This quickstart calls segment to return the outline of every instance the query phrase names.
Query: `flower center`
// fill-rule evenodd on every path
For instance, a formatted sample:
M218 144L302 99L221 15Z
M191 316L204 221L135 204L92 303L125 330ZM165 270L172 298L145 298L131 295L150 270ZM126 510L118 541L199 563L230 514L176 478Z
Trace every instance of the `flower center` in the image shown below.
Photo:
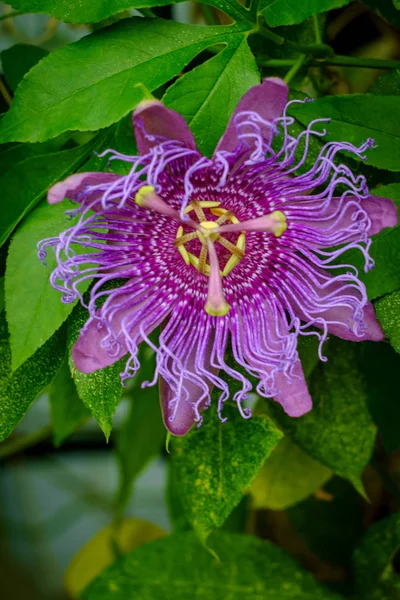
M245 255L245 233L241 231L234 244L219 233L219 228L224 222L229 221L233 224L238 224L240 220L230 211L220 207L220 203L211 201L193 201L186 209L184 213L188 214L194 211L200 226L196 231L184 234L184 230L181 224L177 230L175 244L183 259L187 265L191 264L195 268L201 273L210 276L211 271L210 266L207 261L208 255L208 239L221 245L230 253L230 255L220 275L226 277ZM190 251L184 246L196 239L200 240L201 246L200 254L197 255ZM209 215L218 216L217 220L207 220L207 210Z
M184 210L187 216L183 219L180 212L173 208L157 194L154 187L149 185L144 185L137 192L135 196L135 203L142 208L150 210L175 220L181 224L178 228L176 237L175 244L182 257L187 264L191 264L202 273L209 275L207 299L204 309L211 316L223 317L229 312L230 306L225 299L221 276L227 275L238 263L244 256L246 231L269 233L279 238L287 229L286 216L279 210L257 218L241 222L237 218L231 211L221 208L219 202L209 201L194 201ZM231 255L221 272L219 259L214 242L218 242L229 251ZM184 245L195 240L199 240L201 244L199 257L187 251ZM235 245L220 234L238 234ZM208 220L205 214L206 209L218 220ZM194 210L197 221L188 215ZM184 231L184 227L189 228L188 232Z

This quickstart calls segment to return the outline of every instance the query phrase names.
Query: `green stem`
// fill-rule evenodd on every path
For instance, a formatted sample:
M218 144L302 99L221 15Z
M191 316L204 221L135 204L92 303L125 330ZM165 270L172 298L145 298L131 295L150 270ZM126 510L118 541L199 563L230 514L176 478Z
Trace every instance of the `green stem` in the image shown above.
M296 61L292 66L284 78L285 82L288 86L290 82L300 69L303 65L306 59L306 55L303 54L299 56L299 57Z
M314 28L315 34L315 40L317 44L321 44L322 42L322 38L319 25L318 17L317 15L313 15Z
M262 24L262 17L258 16L257 26L249 33L257 33L271 42L281 46L285 45L286 47L303 54L312 55L325 58L325 57L334 55L333 50L329 45L318 43L306 45L298 44L298 43L287 40L273 32Z
M321 67L329 65L363 68L384 69L400 69L400 61L396 60L390 60L358 57L338 56L334 56L316 60L312 59L308 61L307 65ZM296 64L297 60L291 59L269 59L259 62L260 66L275 68L280 68L291 67Z
M1 95L4 99L7 105L10 106L12 101L12 98L6 86L0 76L0 93Z
M204 19L207 25L218 25L220 24L218 20L214 11L213 7L212 7L207 4L203 3L199 6L201 6L201 10L203 14Z
M1 21L12 18L27 14L31 14L29 12L25 11L13 11L15 12L10 12L0 15L0 21Z
M258 27L253 30L254 33L258 33L259 34L266 39L278 45L282 45L285 43L285 39L266 28L260 25L260 22L258 22Z
M6 458L20 452L25 449L33 446L46 439L51 435L52 431L51 425L47 425L32 433L16 437L1 445L0 446L0 458Z
M323 61L327 64L339 66L359 67L364 68L391 69L400 68L400 60L393 60L379 59L358 57L344 56L334 56L326 59Z
M145 17L150 18L156 18L156 16L153 11L149 8L140 8L139 10L141 14Z

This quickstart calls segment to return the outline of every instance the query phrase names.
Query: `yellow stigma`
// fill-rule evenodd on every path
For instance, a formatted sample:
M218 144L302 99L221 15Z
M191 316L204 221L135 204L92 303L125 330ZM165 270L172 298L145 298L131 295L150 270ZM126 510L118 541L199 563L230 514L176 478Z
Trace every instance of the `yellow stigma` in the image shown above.
M207 302L205 306L205 312L211 316L218 316L222 317L227 315L231 308L229 304L225 302L219 307L214 307L210 305L211 304Z
M153 186L147 185L143 185L138 191L135 196L135 202L138 206L143 207L145 203L145 196L152 194L155 192L155 188Z
M273 218L277 221L276 229L274 231L274 236L276 237L280 237L287 229L287 221L286 217L282 212L278 210L279 211L273 211L269 216Z

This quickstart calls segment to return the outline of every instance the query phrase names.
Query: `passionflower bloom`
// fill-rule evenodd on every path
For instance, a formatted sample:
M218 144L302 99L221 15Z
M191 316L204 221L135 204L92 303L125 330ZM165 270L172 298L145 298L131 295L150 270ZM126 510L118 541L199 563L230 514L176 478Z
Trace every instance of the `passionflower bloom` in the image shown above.
M175 435L184 435L210 404L211 389L220 389L217 411L223 420L223 405L230 395L228 379L237 379L240 389L232 396L244 418L251 414L242 404L252 386L246 374L257 380L257 394L277 400L289 416L298 417L312 408L297 349L298 336L316 335L319 339L319 357L324 360L321 348L329 333L351 341L383 339L383 334L356 269L339 259L346 250L357 249L365 255L365 271L374 265L369 253L371 235L397 223L396 207L390 200L370 195L364 177L355 177L347 166L334 163L339 150L361 157L374 144L369 139L358 148L346 142L331 142L324 145L310 170L304 168L311 136L323 136L326 132L312 129L326 119L315 120L295 138L289 131L294 119L287 115L288 89L282 80L271 77L249 91L239 103L211 159L200 155L185 119L156 100L142 101L132 118L140 156L127 156L109 149L103 154L133 164L127 176L110 173L78 173L51 188L47 197L50 205L68 198L78 205L73 212L80 216L75 225L56 237L39 242L39 257L44 260L48 246L54 246L58 264L51 276L51 285L63 293L62 302L84 301L78 286L83 280L94 280L87 305L89 317L71 353L78 370L88 373L105 367L128 355L122 381L135 375L139 368L138 347L142 340L155 349L157 364L152 385L159 379L162 410L166 427ZM157 348L148 336L160 325L161 331ZM229 346L236 364L227 364L226 351Z

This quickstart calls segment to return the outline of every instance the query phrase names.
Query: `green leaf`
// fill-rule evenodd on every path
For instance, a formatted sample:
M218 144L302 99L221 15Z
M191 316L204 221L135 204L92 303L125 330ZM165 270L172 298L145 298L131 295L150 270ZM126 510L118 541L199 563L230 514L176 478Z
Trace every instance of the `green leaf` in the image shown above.
M0 123L0 141L39 141L47 139L67 130L98 130L118 121L131 110L143 99L143 89L139 84L143 84L151 92L179 73L198 53L211 45L227 42L236 42L244 37L243 26L211 27L187 25L155 18L151 19L133 18L123 20L52 53L33 68L20 84L11 107ZM46 81L45 91L42 81Z
M369 94L354 94L346 96L326 96L315 101L303 104L297 104L290 110L296 118L304 124L308 124L311 120L319 118L331 118L331 122L326 125L327 135L323 138L327 141L346 141L358 146L370 138L374 139L377 147L367 151L368 165L392 171L400 171L400 104L397 96L380 96ZM390 120L386 116L390 114Z
M369 461L374 448L375 430L367 406L367 391L364 377L358 366L358 354L354 343L343 341L332 337L323 349L329 360L325 363L319 363L312 373L308 383L314 406L312 410L302 417L295 419L288 417L277 403L268 403L268 411L287 434L291 436L294 442L315 459L336 473L350 480L358 491L362 492L361 473Z
M391 562L396 551L400 550L400 514L396 513L370 527L354 553L353 560L354 573L358 592L363 600L386 600L390 598L399 598L400 584L399 575L395 571Z
M400 17L399 10L395 8L392 0L362 0L363 4L375 12L380 16L386 20L391 24L398 28L400 27Z
M366 285L369 299L374 299L396 290L400 289L400 271L399 267L400 241L400 225L396 227L385 229L380 233L373 237L373 243L370 250L370 254L375 261L375 267L367 273L364 272L364 258L360 251L352 251L348 252L342 257L344 262L348 261L355 266L356 266L359 272L359 277ZM400 211L400 184L392 184L379 187L370 191L378 196L389 198L393 200Z
M61 294L51 286L49 279L50 274L57 264L56 256L52 250L48 250L47 269L39 260L37 254L37 244L40 240L58 235L64 230L74 225L79 216L72 221L65 213L66 207L63 203L56 205L43 204L35 209L24 221L14 236L10 245L7 263L5 282L6 306L12 356L12 366L14 371L41 346L61 325L71 312L75 303L65 304L61 301ZM79 287L82 293L86 290L90 283L88 279ZM74 245L75 252L87 252L79 246Z
M153 457L159 453L166 436L166 431L162 420L160 406L158 385L141 389L141 382L153 379L155 367L155 353L147 346L141 348L141 354L140 361L142 366L135 380L135 385L129 394L130 408L128 416L121 429L117 439L117 454L120 470L120 487L118 492L117 505L120 511L124 508L129 499L134 481L138 475Z
M379 95L393 95L400 96L400 73L396 68L391 71L386 73L378 78L368 92Z
M283 435L265 415L255 416L249 420L243 419L236 408L226 407L223 413L229 418L226 423L221 423L216 408L212 407L206 414L202 426L181 438L175 438L172 448L172 461L177 474L183 508L189 521L201 539L205 539L213 529L221 526L233 509L237 505L266 458Z
M34 156L14 165L11 169L0 177L0 187L7 196L7 204L0 214L0 246L5 242L16 226L22 219L39 201L47 192L50 187L76 170L83 161L96 147L105 134L98 134L93 140L79 147L55 153L38 156Z
M378 344L370 342L362 345L361 360L368 391L367 399L370 412L375 423L378 427L384 447L389 454L400 449L400 376L400 357L387 343Z
M316 583L311 574L302 569L292 558L275 545L252 536L219 532L213 535L209 542L221 561L216 561L207 550L201 547L192 533L184 533L157 540L144 545L117 561L88 586L80 596L87 600L139 600L186 600L191 597L201 600L300 600L339 600L338 596Z
M154 6L163 6L173 3L177 3L183 0L149 0L106 0L87 0L83 2L80 0L50 0L12 0L11 4L15 9L33 13L45 13L65 22L76 23L96 23L120 12L133 8L142 8Z
M3 313L4 309L5 309L4 290L4 277L0 277L0 314Z
M194 135L200 152L206 155L211 155L225 130L229 119L241 97L252 87L260 83L260 77L254 57L247 44L247 40L243 39L236 46L232 44L217 55L189 72L177 80L175 84L169 87L163 98L164 103L184 116Z
M83 2L79 0L12 0L11 5L16 9L34 13L44 13L52 16L62 21L74 23L94 23L105 19L117 13L133 8L139 9L144 8L162 6L179 3L185 0L106 0L87 0ZM241 8L237 0L208 0L207 3L212 5L238 20L247 18L246 11Z
M396 352L400 353L400 291L396 291L383 297L374 303L375 312L382 327L392 346Z
M15 165L29 158L43 155L47 155L61 150L68 140L70 136L70 132L66 132L57 137L42 143L16 143L10 144L8 148L0 153L0 173L4 173L10 169Z
M288 509L287 514L290 522L299 536L312 552L316 554L318 558L331 564L349 570L353 551L365 529L364 517L365 505L364 501L349 482L338 477L334 477L324 485L321 492Z
M79 397L99 424L108 442L112 427L112 418L121 398L122 390L120 378L120 373L124 369L126 358L124 357L112 365L103 369L87 374L81 372L74 366L71 355L71 350L73 345L79 336L79 332L89 318L87 310L79 303L74 309L68 320L68 338L67 343L69 354L69 364Z
M254 507L280 510L285 509L303 500L325 484L332 474L330 470L316 461L296 445L287 435L279 443L265 462L251 486L251 493Z
M72 434L87 421L89 414L78 395L77 391L68 366L68 361L64 359L64 362L50 386L49 395L54 444L58 447Z
M155 539L165 536L166 532L154 523L138 519L126 518L117 523L112 523L100 531L83 546L72 559L64 576L65 587L69 598L74 599L80 597L80 592L107 567L115 562L116 556L115 550L117 547L120 554L126 554L136 548Z
M11 367L11 353L9 345L9 339L4 312L0 319L0 441L4 440L12 431L25 414L31 404L45 387L51 382L61 365L65 354L65 346L64 333L61 329L53 335L39 350L16 371L12 374Z
M342 7L350 3L352 0L304 0L300 2L297 0L260 0L259 9L265 17L266 22L269 26L274 27L285 25L294 25L302 22L309 17L324 12Z
M0 53L1 62L6 80L12 90L14 91L24 76L36 63L49 54L49 52L41 47L27 44L16 44Z

